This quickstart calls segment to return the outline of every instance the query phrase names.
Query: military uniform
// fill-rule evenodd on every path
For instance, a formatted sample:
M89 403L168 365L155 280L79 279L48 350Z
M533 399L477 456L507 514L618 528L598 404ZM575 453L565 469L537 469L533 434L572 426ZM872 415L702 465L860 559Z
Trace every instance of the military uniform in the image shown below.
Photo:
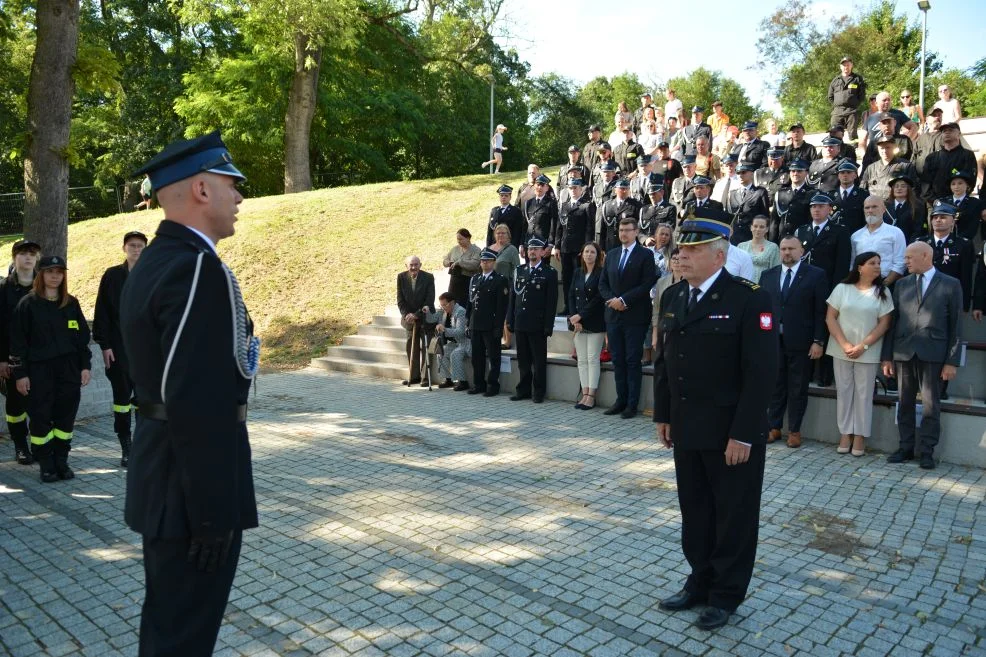
M573 276L579 265L578 260L580 251L584 244L594 241L596 209L588 189L584 189L579 199L573 199L559 206L558 220L553 231L551 242L560 252L563 298L566 306L562 313L567 315L567 292L571 286Z
M693 190L694 184L692 178L682 175L675 180L671 186L670 199L670 203L680 210L679 212L684 209L687 201L694 198Z
M601 213L601 223L597 228L597 241L605 252L619 245L618 228L619 223L622 219L629 218L639 220L641 205L638 201L628 196L624 201L617 198L612 198L603 205Z
M469 332L472 348L473 390L491 397L499 393L499 383L502 335L509 299L509 280L494 270L488 277L481 272L471 277L469 291Z
M525 206L526 226L525 239L536 237L550 245L552 227L557 222L558 214L557 200L546 194L539 201L536 197L528 200Z
M34 462L28 440L27 397L17 391L14 380L7 379L5 387L5 408L6 420L11 439L15 447L15 458L21 465L30 465ZM22 298L31 291L31 286L20 285L16 272L12 271L8 276L0 281L0 360L9 364L10 360L10 333L15 309ZM15 243L13 250L16 255L20 246L25 244L22 240Z
M841 187L832 194L833 204L833 216L837 217L837 222L847 228L850 235L866 225L863 203L871 194L854 184L851 190L846 192Z
M731 153L737 156L739 164L749 163L754 165L758 169L767 165L767 153L769 149L769 144L758 137L752 141L747 143L734 145Z
M816 159L809 165L807 182L821 192L829 194L833 193L839 188L839 182L837 174L837 170L840 163L844 161L841 157L832 160Z
M810 199L818 191L806 182L802 186L796 189L789 184L780 188L775 195L771 211L771 225L768 238L777 243L786 235L795 233L798 228L811 222L810 207Z
M790 163L797 159L803 160L810 163L819 158L818 152L815 146L807 142L802 142L801 146L795 146L789 142L784 148L784 161Z
M768 197L765 188L752 185L748 188L742 187L733 188L730 192L726 210L731 217L733 231L730 240L731 244L735 245L752 239L751 227L753 218L760 215L769 216Z
M851 141L855 141L858 128L858 108L867 98L865 80L857 73L853 72L846 76L836 76L831 82L828 89L828 99L832 106L830 125L840 124L844 126Z
M511 243L519 250L525 242L527 223L521 210L513 205L509 204L505 206L496 206L491 209L488 222L488 228L486 238L487 247L495 241L494 232L496 225L503 224L507 225L510 231Z
M575 177L585 181L589 180L590 172L589 168L580 161L573 164L566 164L560 168L556 184L559 191L559 200L568 184L569 176L570 173L576 173Z
M588 141L583 147L581 151L581 163L585 165L591 173L595 169L599 162L598 150L600 145L604 143L601 139L594 141Z
M517 269L509 305L507 326L515 336L520 377L513 400L531 398L538 403L546 396L546 378L547 338L552 335L558 298L558 273L542 259L538 266L522 265Z
M754 172L754 178L753 185L764 188L767 192L769 204L774 199L778 191L785 185L790 185L790 177L787 168L783 166L776 169L772 169L768 166L761 168Z
M825 270L828 284L830 289L836 284L842 281L848 274L850 267L851 249L850 234L847 228L832 221L830 217L821 230L816 235L814 223L809 223L801 226L795 231L795 235L801 242L805 252L802 260Z
M912 163L896 158L888 163L877 161L872 163L863 170L859 183L868 193L885 199L890 196L890 179L899 176L906 176L913 180L917 179L916 172Z
M934 267L939 271L959 280L962 289L963 305L963 310L968 312L971 307L973 280L973 271L976 261L973 243L969 240L959 235L952 233L940 241L933 235L924 237L919 240L932 246L934 253L933 259Z
M662 199L660 203L656 205L650 203L642 207L640 212L638 240L643 244L648 237L653 237L659 224L666 224L670 226L674 229L676 224L676 208Z
M912 163L914 156L913 143L909 137L905 135L898 135L892 138L896 145L895 152L895 159L905 160ZM871 164L880 160L877 145L879 136L869 140L860 168L864 169ZM915 180L918 178L915 173Z

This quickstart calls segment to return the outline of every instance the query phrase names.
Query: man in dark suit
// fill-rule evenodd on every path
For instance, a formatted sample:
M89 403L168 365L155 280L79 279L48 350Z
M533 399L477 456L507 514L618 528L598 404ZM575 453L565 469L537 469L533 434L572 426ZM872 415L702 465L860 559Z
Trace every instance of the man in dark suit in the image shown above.
M679 210L678 216L681 218L698 216L704 212L709 216L729 218L722 203L711 198L712 183L711 179L701 176L695 176L692 180L691 196L686 198Z
M558 272L550 266L544 257L546 243L533 236L527 244L527 264L518 267L507 313L507 328L515 335L517 355L520 378L511 401L530 399L535 403L542 403L546 394L546 378L547 338L552 335L558 296Z
M608 415L620 414L624 419L636 416L640 393L644 336L649 326L652 310L649 292L658 279L653 253L637 243L638 225L635 217L621 219L618 228L620 246L609 251L600 280L600 294L606 306L605 314L609 348L612 358L617 396L616 402L604 413Z
M754 185L753 181L756 164L741 161L737 169L741 185L732 186L725 204L727 213L731 216L733 232L730 242L735 245L752 239L751 225L754 217L769 215L769 203L766 189Z
M899 379L899 398L897 419L900 441L898 450L887 459L890 464L912 460L920 453L920 468L932 470L935 466L933 453L940 437L940 381L948 381L954 378L960 359L958 322L962 307L961 285L957 279L937 271L933 266L933 247L923 242L915 242L905 249L905 263L910 275L903 278L894 286L893 295L894 306L892 326L884 338L881 357L884 374L889 377L896 373ZM916 435L916 396L919 386L923 407L919 442Z
M578 267L578 257L583 244L592 241L595 228L596 207L592 200L590 190L585 186L583 179L573 179L568 183L569 199L560 204L556 223L553 228L551 241L554 246L553 255L560 259L562 274L562 287L564 308L561 314L568 316L568 294L574 274Z
M774 316L777 320L780 344L778 377L768 411L770 431L768 444L780 438L785 407L788 413L788 447L799 448L802 441L800 427L807 405L807 393L812 371L811 362L822 357L828 333L825 322L826 302L830 290L824 270L801 261L804 250L797 237L789 235L780 240L781 265L768 269L761 275L759 283L771 295Z
M623 219L631 218L638 222L642 204L629 195L630 183L626 178L620 178L614 185L615 196L604 204L600 209L601 220L598 226L597 241L604 250L615 248L620 242L618 234L618 226Z
M488 397L496 396L499 392L499 382L502 332L509 301L509 280L494 270L497 253L485 248L480 257L481 272L474 275L470 281L468 309L470 336L472 350L473 386L469 389L468 394L482 394ZM484 377L488 362L489 370ZM458 385L455 390L463 390Z
M666 290L661 296L654 380L654 416L659 440L673 449L682 519L682 549L692 571L680 592L660 602L663 610L675 611L706 604L695 625L707 630L723 626L747 594L755 560L768 424L765 411L777 372L777 332L769 295L757 284L733 277L724 269L729 232L727 224L703 219L683 221L679 241L679 262L684 280Z
M489 217L486 241L487 247L495 241L494 232L497 225L504 224L510 229L511 242L519 251L524 242L526 227L524 216L520 209L510 203L513 190L510 186L503 184L497 190L501 204L491 209Z
M863 203L870 196L869 192L860 188L857 183L858 173L855 163L847 159L838 164L837 171L839 187L832 195L834 203L833 208L838 218L838 223L846 227L850 235L866 225Z
M128 526L142 535L145 594L141 618L139 655L149 657L169 655L211 655L227 604L240 553L243 531L258 525L245 406L259 359L259 344L235 276L216 254L215 243L233 235L237 208L242 199L235 185L245 177L237 170L217 131L199 138L172 143L134 175L147 174L166 217L124 283L120 305L120 326L131 377L140 403L128 473L124 515Z
M788 166L788 173L791 181L790 185L782 186L774 196L771 211L771 220L769 238L776 243L785 235L792 234L801 226L811 222L810 201L817 190L806 182L808 162L798 159L791 162Z
M397 303L401 317L401 324L406 332L406 351L409 361L409 378L403 381L403 385L412 385L419 382L424 388L429 384L421 381L422 354L420 348L420 339L421 331L425 330L424 321L425 314L434 312L435 294L434 275L421 271L421 260L416 256L409 256L405 262L408 271L400 273L397 278Z
M535 237L550 246L551 230L557 220L558 214L557 201L553 193L549 195L550 179L542 174L535 179L534 184L535 195L526 201L524 208L524 214L526 218L526 235L528 239Z
M819 192L812 197L810 210L812 218L812 223L797 228L795 235L801 243L805 251L804 260L811 264L824 270L829 289L846 277L850 268L851 248L850 235L846 227L831 221L833 202L826 194ZM816 361L815 376L817 383L822 386L830 386L834 379L832 357L826 355Z

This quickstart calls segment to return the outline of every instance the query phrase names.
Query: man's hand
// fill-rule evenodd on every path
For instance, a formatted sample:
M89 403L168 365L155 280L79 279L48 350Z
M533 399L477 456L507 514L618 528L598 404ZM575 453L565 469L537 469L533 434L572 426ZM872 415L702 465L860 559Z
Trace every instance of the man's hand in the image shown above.
M557 246L552 249L552 256L558 258L556 257L560 257L560 250Z
M24 377L17 380L16 385L17 391L23 396L27 396L30 391L31 385L29 377Z
M8 362L2 361L0 364L0 378L9 378L11 370Z
M103 349L102 352L105 369L110 369L113 362L115 362L115 357L114 353L112 349Z
M972 317L974 321L978 322L982 321L983 315L983 311L978 309L972 311Z
M439 324L435 326L435 329L436 333L440 333L444 332L445 328L445 324Z
M88 368L81 371L81 386L84 387L88 385L91 379L91 372Z
M671 435L671 425L668 423L657 422L656 425L657 438L663 443L666 448L673 448L673 443Z
M957 370L956 366L946 364L943 367L941 375L941 379L944 381L949 381L955 378Z
M231 530L223 536L191 537L187 557L187 563L195 565L200 572L214 573L219 565L223 565L227 562L233 538L234 532Z
M822 345L816 344L818 343L813 343L809 350L809 359L814 360L819 359L823 354L823 350Z
M410 323L414 322L416 317L414 313L409 313L404 316L404 319L405 323Z
M625 311L626 307L622 300L617 297L615 297L606 302L606 305L610 308L619 312Z
M726 464L730 466L741 464L747 462L749 458L751 447L740 443L731 438L727 442L725 453Z
M893 377L895 373L894 366L892 361L882 361L882 369L884 376L889 377Z

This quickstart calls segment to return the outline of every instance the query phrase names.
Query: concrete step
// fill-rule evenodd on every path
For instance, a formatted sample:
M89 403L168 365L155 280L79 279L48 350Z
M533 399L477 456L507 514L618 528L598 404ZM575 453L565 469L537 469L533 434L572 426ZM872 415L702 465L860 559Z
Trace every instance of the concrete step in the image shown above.
M358 335L365 336L375 336L392 339L406 339L406 333L403 328L391 326L380 326L373 324L367 324L358 326Z
M373 335L351 335L343 337L342 346L358 347L365 348L375 348L384 350L404 352L405 346L405 340L403 337L399 338L390 338Z
M397 365L407 368L407 359L403 344L399 351L392 351L383 349L346 346L333 346L328 348L327 357L347 359L355 362L374 363L381 363Z
M354 361L347 358L340 358L327 356L313 359L311 365L325 370L352 373L399 381L405 378L408 372L407 364L401 365L396 365L385 363L371 363Z
M401 327L400 323L401 319L399 314L385 314L383 315L377 315L373 317L373 324L378 326Z

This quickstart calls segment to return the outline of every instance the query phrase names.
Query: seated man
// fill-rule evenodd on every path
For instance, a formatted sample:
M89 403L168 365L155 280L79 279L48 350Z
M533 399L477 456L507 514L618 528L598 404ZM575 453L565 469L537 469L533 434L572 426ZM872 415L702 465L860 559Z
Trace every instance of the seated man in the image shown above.
M457 303L450 293L446 292L439 295L439 303L441 310L438 323L435 328L438 345L438 374L445 378L438 388L448 388L454 385L456 391L469 390L469 385L465 371L465 362L471 358L471 343L466 336L468 325L466 309ZM454 384L453 379L459 382Z
M400 273L397 278L397 303L401 316L401 324L406 332L406 351L409 361L409 377L403 381L403 385L412 385L419 382L424 388L429 383L421 381L421 370L422 356L420 348L420 339L421 331L425 330L425 315L434 311L435 289L434 275L421 271L421 260L416 256L411 256L406 259L407 271Z

